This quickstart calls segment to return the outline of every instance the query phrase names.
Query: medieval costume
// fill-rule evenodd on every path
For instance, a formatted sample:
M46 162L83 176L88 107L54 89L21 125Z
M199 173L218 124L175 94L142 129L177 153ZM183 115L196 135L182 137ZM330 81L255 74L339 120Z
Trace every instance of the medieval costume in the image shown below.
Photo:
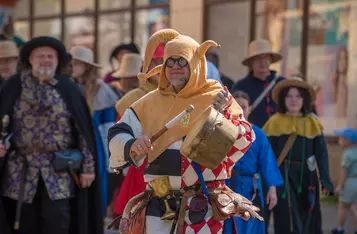
M113 84L117 86L117 89L120 93L122 97L128 93L130 91L139 87L139 81L137 77L137 74L141 71L142 63L142 59L140 55L135 53L126 53L122 56L121 61L121 65L119 69L111 75L118 81Z
M232 88L232 92L233 94L238 91L243 91L248 94L251 101L251 112L249 116L249 122L261 128L272 115L276 113L276 104L272 98L272 90L278 82L282 81L284 78L279 76L275 71L270 71L264 80L253 75L256 74L260 71L253 70L252 62L260 56L269 55L271 64L278 62L282 59L282 55L273 51L270 43L266 40L259 39L251 42L248 47L248 56L242 61L242 65L247 66L249 69L247 76L235 83ZM270 212L266 207L264 210L264 220L270 220ZM269 189L265 185L267 184L262 177L263 185L263 196L265 197ZM267 232L268 222L265 222Z
M254 124L261 128L265 123L272 115L276 113L276 104L272 98L272 90L277 83L285 78L278 76L275 71L271 71L269 75L264 80L254 77L253 72L251 65L252 61L258 56L263 55L271 55L271 63L275 63L281 60L282 56L278 53L273 52L269 43L265 40L260 40L252 41L249 45L248 52L249 53L248 57L243 60L242 64L249 67L250 71L248 75L233 85L232 89L232 93L240 90L246 92L249 96L252 103L252 111L249 117L249 121ZM263 93L266 89L267 93Z
M12 59L17 59L19 53L18 49L13 41L5 40L4 41L0 41L0 62L2 62L2 59ZM10 232L10 225L8 225L5 213L3 202L1 196L0 198L0 230L2 234L9 234ZM5 80L5 79L10 78L6 76L12 76L16 71L16 66L15 64L15 69L12 68L13 64L12 63L11 65L9 60L6 63L6 67L5 69L6 75L5 77L0 70L0 89ZM1 169L5 163L4 158L0 158L0 179L1 177Z
M144 169L146 166L146 161L138 168L133 166L129 166L128 170L123 183L120 188L119 192L115 199L114 213L112 214L116 217L123 214L124 209L128 201L133 197L144 191L146 187L146 184L143 177L144 173ZM151 81L152 78L146 81L140 81L139 80L140 84L139 88L130 91L122 98L118 101L116 105L116 109L118 113L118 117L117 122L123 116L126 110L129 109L132 104L144 96L148 93L156 89L158 85ZM162 59L164 55L164 46L165 46L162 42L156 49L153 55L152 59Z
M144 158L139 160L131 159L130 150L137 137L144 135L151 136L157 132L189 105L193 105L195 109L170 128L160 137L155 142L155 146L147 155L147 165L144 172L144 180L149 183L148 190L130 200L125 209L120 226L120 233L131 233L165 234L174 232L179 233L221 233L223 229L223 220L218 218L218 209L213 210L217 200L212 199L214 191L227 191L233 198L240 210L234 205L232 213L247 218L249 214L255 217L259 217L254 206L246 199L229 191L224 182L231 174L231 170L234 165L249 147L256 137L250 126L242 116L242 110L235 101L225 111L225 118L232 120L239 133L233 146L230 151L216 168L212 169L203 166L181 154L182 146L185 142L185 137L191 128L201 120L203 114L211 105L214 98L223 88L215 81L206 79L206 60L204 55L209 46L218 45L212 41L208 41L200 45L190 37L182 35L171 29L157 31L150 39L146 49L143 71L138 77L145 80L160 72L159 88L134 103L124 114L121 119L109 132L110 167L120 167L128 164L138 167L142 165ZM158 44L163 41L168 41L165 47L164 56L164 65L169 58L180 57L187 61L190 69L190 76L188 82L180 92L176 93L165 74L166 66L159 65L146 74L153 53ZM168 195L161 196L161 189L168 190ZM136 209L132 209L136 201L140 201ZM172 209L175 215L172 221ZM170 214L171 220L167 218ZM159 185L163 182L163 187Z
M253 201L255 205L262 209L265 207L265 200L263 195L260 177L264 177L264 180L268 188L272 186L278 187L283 184L283 180L276 163L276 158L272 150L269 142L264 132L258 127L252 124L252 127L256 135L256 140L254 141L249 149L242 158L235 165L232 170L232 178L226 181L227 185L234 191ZM235 218L237 229L240 234L248 234L252 233L257 234L265 234L265 223L256 219L251 219L247 221L239 218ZM229 234L231 229L232 224L231 220L225 220L225 233Z
M118 85L117 89L121 94L121 98L127 95L127 93L134 89L138 88L139 84L139 79L138 81L137 74L141 71L142 63L142 59L140 55L136 53L131 53L125 52L120 58L120 68L115 72L111 75L118 80L111 85ZM115 174L117 173L110 173L108 177L108 197L109 203L107 215L109 216L113 216L115 200L115 197L122 184L124 180L124 173ZM114 105L117 107L118 102ZM118 114L116 118L120 117Z
M6 41L0 41L0 64L3 60L4 59L8 61L3 61L7 64L2 64L2 68L0 71L0 89L5 80L7 79L16 73L16 65L19 53L18 48L17 48L15 43L14 42L5 40ZM0 228L3 234L7 234L10 233L10 228L5 217L5 213L3 203L2 205L2 200L0 197L0 221L2 228ZM4 158L0 158L0 179L1 177L1 169L5 163Z
M323 127L317 118L309 113L301 113L303 116L295 116L284 113L277 113L267 122L263 129L267 135L277 159L280 170L284 178L284 186L277 189L278 198L278 202L274 210L274 225L276 234L285 234L289 233L300 234L322 234L320 203L319 179L317 174L316 165L317 163L322 186L332 193L333 187L329 175L328 156L326 145L323 133ZM273 89L273 100L280 106L279 100L285 100L286 97L281 96L290 88L298 88L306 91L313 102L315 95L313 88L299 78L292 77L281 82Z
M92 115L96 137L97 148L98 156L98 167L100 168L100 172L99 176L101 181L101 186L102 202L103 214L105 214L106 208L112 197L112 189L109 189L110 184L108 180L110 176L113 172L109 170L109 155L107 145L108 145L107 136L109 128L115 124L116 112L114 106L117 100L117 96L110 87L100 80L99 83L100 87L96 96L96 100L94 103Z
M96 136L96 142L98 159L97 163L101 173L98 176L101 182L102 206L103 215L105 215L108 202L108 187L109 159L109 155L107 149L107 135L109 128L115 124L115 120L116 114L114 106L118 98L114 91L103 81L97 78L97 70L101 68L101 66L94 62L94 56L92 51L88 48L81 46L76 46L71 49L72 60L78 62L84 63L85 69L82 74L77 74L73 71L73 76L83 91L84 95L91 110ZM73 66L75 71L76 62Z
M233 93L239 90L246 92L249 96L253 103L255 101L274 79L276 75L277 75L275 71L271 71L271 73L264 82L263 81L253 76L251 72L244 78L236 83L233 87L232 90ZM271 97L271 90L253 111L249 117L249 122L258 126L262 128L265 123L276 111L276 105L273 101ZM280 77L276 80L279 82L283 80L283 77Z
M6 217L4 206L2 197L0 197L0 230L2 234L11 234L11 229L9 224L7 220L7 215ZM3 166L4 166L5 161L3 157L0 157L0 178L1 178Z
M19 228L19 233L74 233L78 234L103 233L103 218L100 211L100 184L97 175L95 180L90 187L85 189L77 187L76 172L71 170L70 163L67 169L60 172L55 169L55 162L61 159L60 155L69 154L71 159L73 154L80 153L82 158L80 173L92 173L99 174L94 133L90 112L85 100L76 84L69 77L61 75L61 71L67 66L68 58L64 45L58 40L48 37L39 37L31 40L22 47L20 54L21 72L6 80L0 92L0 119L9 116L10 122L7 132L13 135L11 139L11 147L7 153L1 176L2 183L1 194L3 196L8 223L13 226L15 221L15 228ZM30 55L34 49L47 46L57 50L58 64L55 76L43 82L33 76L29 62ZM17 213L15 207L20 204L22 205L21 213ZM17 214L21 214L21 220L17 219Z
M0 74L0 88L4 81L5 80L14 75L16 72L17 65L19 53L18 48L17 48L15 43L11 41L7 40L4 41L0 41L0 61L1 65Z

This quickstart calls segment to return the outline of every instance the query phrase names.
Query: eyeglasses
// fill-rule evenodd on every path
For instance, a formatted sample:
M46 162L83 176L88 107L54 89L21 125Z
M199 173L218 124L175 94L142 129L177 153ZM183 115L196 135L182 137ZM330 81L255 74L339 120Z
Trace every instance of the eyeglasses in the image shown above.
M176 62L178 62L178 64L180 67L181 68L186 67L188 64L187 60L186 60L183 58L173 59L175 58L169 58L168 60L167 58L166 65L167 67L172 68L173 68Z

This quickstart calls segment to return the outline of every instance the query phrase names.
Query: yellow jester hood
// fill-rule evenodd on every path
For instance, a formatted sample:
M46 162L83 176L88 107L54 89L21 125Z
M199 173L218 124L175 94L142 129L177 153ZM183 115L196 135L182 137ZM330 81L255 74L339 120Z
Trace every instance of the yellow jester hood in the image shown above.
M190 129L199 119L204 111L212 106L210 105L217 94L222 88L216 80L206 80L207 68L205 54L208 48L212 46L220 47L213 41L207 41L200 45L195 40L190 37L183 35L172 29L165 29L157 32L151 36L147 45L145 53L145 58L142 71L137 77L141 80L146 80L155 74L160 73L160 77L159 88L140 99L131 106L135 112L143 128L143 134L150 137L162 128L173 118L186 109L188 105L193 105L195 108L191 113L171 128L155 142L155 146L153 151L149 152L148 159L149 163L156 159L160 154L172 144L186 136ZM177 94L171 85L165 74L165 64L168 58L173 56L182 57L188 61L190 69L190 77L188 82L184 88ZM164 52L164 63L154 68L148 72L148 67L155 50L158 44L167 41ZM229 109L233 115L237 117L242 111L238 104L234 102Z

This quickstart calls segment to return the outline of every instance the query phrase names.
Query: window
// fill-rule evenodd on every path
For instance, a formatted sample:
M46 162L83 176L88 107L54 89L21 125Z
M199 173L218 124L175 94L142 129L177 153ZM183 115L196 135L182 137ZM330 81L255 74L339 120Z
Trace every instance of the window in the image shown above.
M99 57L98 61L103 67L102 71L106 72L111 71L117 67L113 64L113 68L110 66L109 59L111 52L113 48L107 46L109 41L113 47L122 43L130 43L131 40L130 35L130 13L126 12L124 13L117 13L101 15L99 19L99 36L98 40L99 48Z
M333 134L333 130L343 128L349 125L355 127L355 118L357 109L355 104L353 104L356 99L357 87L356 71L353 65L357 62L354 54L357 47L357 43L355 43L354 36L357 31L355 25L356 20L354 12L356 11L357 6L355 1L347 1L341 0L332 2L325 0L311 0L309 20L309 35L307 63L307 76L310 82L316 85L317 91L317 110L325 127L326 134Z
M356 18L354 13L357 9L356 1L344 0L311 0L308 6L304 0L251 0L256 2L256 22L254 26L256 38L264 37L272 42L274 50L280 52L284 59L273 67L286 77L294 73L300 72L310 84L314 86L317 96L315 104L319 118L324 126L324 133L329 136L333 135L333 130L355 125L357 108L353 103L357 94L357 81L356 70L353 65L357 62L354 53L357 48L354 38L357 31L355 26Z
M131 5L131 0L101 0L100 3L100 9L106 10L111 9L129 8Z
M136 16L135 19L135 42L138 46L142 53L144 53L147 42L149 38L153 33L157 31L168 27L169 20L168 9L154 9L150 10L142 10L138 11Z
M111 52L114 47L121 43L128 43L133 42L137 43L138 47L144 52L146 43L149 38L155 31L169 26L169 0L20 0L16 6L14 12L14 22L15 34L26 40L34 36L47 35L57 38L63 41L69 51L73 45L82 45L87 46L93 49L95 54L96 60L103 65L102 73L105 73L111 70L108 60Z
M301 50L302 14L300 0L259 0L257 3L256 19L257 17L256 32L256 38L264 38L269 40L272 45L273 50L282 54L283 58L280 62L273 64L272 68L284 76L290 76L291 74L300 72L301 60L300 54Z
M94 10L94 3L96 3L92 0L66 0L66 13L72 13L89 12L93 12Z
M34 37L47 35L55 38L60 39L61 32L60 25L60 20L58 19L52 19L50 20L36 20L34 23Z
M44 0L36 0L35 2L34 0L35 10L35 16L47 16L58 15L59 17L60 12L61 4L60 0L50 0L52 1Z
M74 46L85 46L91 48L93 51L94 47L94 18L89 16L80 16L76 17L69 17L65 19L65 39L64 41L67 48L69 49Z
M169 2L169 0L136 0L136 4L139 6L152 5L164 4L168 4Z
M14 28L17 36L21 37L22 39L26 41L29 40L29 23L25 21L18 21L14 23Z
M28 18L29 16L29 1L31 0L20 0L22 1L18 1L16 7L14 9L14 19L23 18Z

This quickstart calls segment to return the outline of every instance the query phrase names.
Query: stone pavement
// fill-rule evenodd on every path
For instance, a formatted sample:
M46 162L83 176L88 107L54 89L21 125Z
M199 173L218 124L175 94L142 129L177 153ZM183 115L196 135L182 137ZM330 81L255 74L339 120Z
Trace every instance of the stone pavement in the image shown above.
M322 206L321 210L323 219L323 228L324 234L329 234L331 230L337 226L337 207L334 205L330 205L323 203ZM357 226L354 222L352 218L351 214L349 214L345 225L345 233L348 234L354 234Z
M337 207L336 205L332 205L325 203L321 203L321 208L323 227L323 233L326 234L330 234L331 230L337 226ZM357 224L354 224L354 222L351 215L349 213L345 226L345 234L354 234L357 226ZM272 226L269 230L269 234L274 234L274 229Z
M335 228L337 224L337 207L334 205L330 205L326 203L322 203L321 205L321 209L323 221L323 228L324 234L330 234L331 229ZM354 234L355 229L357 224L354 224L354 222L351 216L349 214L345 227L345 233L348 234ZM105 234L118 234L118 232L113 230L107 230L106 229ZM273 228L270 228L270 230L269 234L274 234L274 232ZM111 221L107 218L105 224L107 224Z

